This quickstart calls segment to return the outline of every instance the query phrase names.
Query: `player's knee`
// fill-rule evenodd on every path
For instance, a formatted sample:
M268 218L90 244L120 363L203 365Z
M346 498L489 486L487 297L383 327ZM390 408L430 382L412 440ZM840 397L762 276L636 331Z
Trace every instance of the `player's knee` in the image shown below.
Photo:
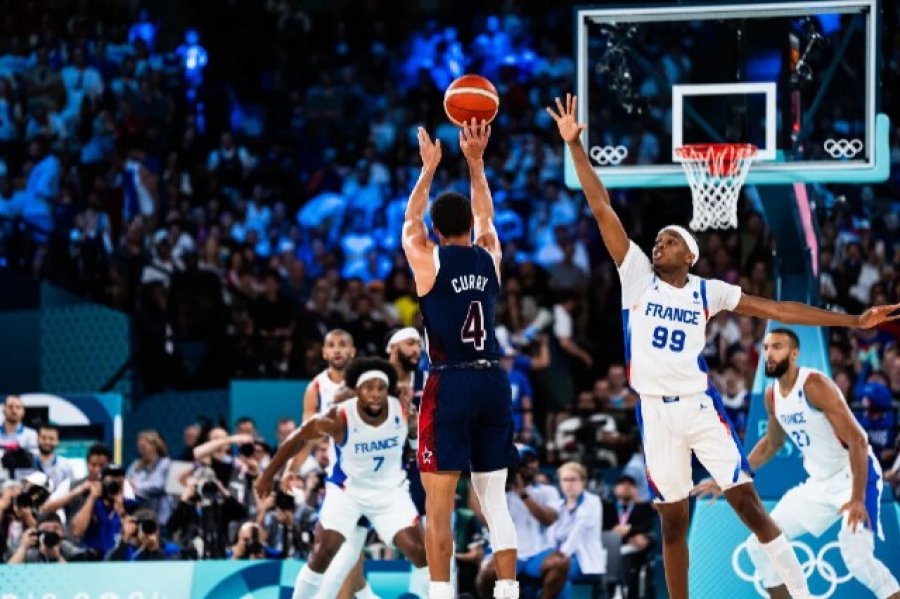
M552 574L564 576L567 575L570 565L570 559L563 554L559 553L550 553L544 560L541 565L542 574Z
M848 569L855 577L860 578L860 573L867 568L868 565L873 558L874 550L874 535L866 531L858 531L854 533L847 528L843 528L838 534L838 541L841 554Z
M689 524L689 512L671 507L667 507L659 510L664 543L669 544L683 541L687 535Z

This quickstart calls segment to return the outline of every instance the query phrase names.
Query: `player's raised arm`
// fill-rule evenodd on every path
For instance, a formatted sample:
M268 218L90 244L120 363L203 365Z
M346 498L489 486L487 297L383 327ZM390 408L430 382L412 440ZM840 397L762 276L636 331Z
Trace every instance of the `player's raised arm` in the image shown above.
M556 110L550 107L545 108L556 123L560 135L571 151L576 172L607 249L617 266L622 265L629 248L629 240L622 224L611 205L608 193L593 168L580 140L580 136L587 126L576 121L577 97L567 93L565 107L560 99L556 97Z
M472 211L473 211L475 244L485 248L493 256L498 264L501 257L501 247L494 224L494 209L491 194L484 170L483 154L488 142L492 127L483 121L479 124L473 119L471 123L465 124L460 132L460 147L468 165L470 178Z
M435 172L441 158L441 146L439 140L432 141L424 128L420 127L418 131L420 154L423 164L421 173L408 201L402 233L402 247L412 270L420 296L429 290L436 275L432 254L434 245L429 238L424 219L428 204L430 188Z
M871 526L865 504L865 495L868 476L868 440L866 434L858 423L836 385L820 374L814 372L807 379L804 385L804 392L811 405L823 413L831 425L837 437L848 449L852 481L851 499L841 507L841 511L848 511L848 524L854 532L858 523Z
M900 314L893 314L900 309L900 304L877 306L869 309L860 315L849 315L813 307L799 302L770 300L742 293L741 299L733 311L743 315L770 319L787 324L823 326L857 327L866 329L875 327L885 322L900 319Z
M338 441L342 441L343 429L337 407L333 407L328 413L310 418L288 436L278 449L268 465L263 471L254 486L261 498L267 497L271 492L274 478L291 459L310 441L316 440L325 435L330 436Z

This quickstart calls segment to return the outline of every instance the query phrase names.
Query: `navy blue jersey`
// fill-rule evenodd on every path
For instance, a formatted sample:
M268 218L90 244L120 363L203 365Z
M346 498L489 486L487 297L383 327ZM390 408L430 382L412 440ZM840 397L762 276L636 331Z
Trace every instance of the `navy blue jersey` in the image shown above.
M420 301L426 332L426 344L431 364L457 364L481 360L498 360L502 355L495 334L495 304L500 292L500 286L492 256L481 246L454 246L441 246L436 250L438 271L434 286Z

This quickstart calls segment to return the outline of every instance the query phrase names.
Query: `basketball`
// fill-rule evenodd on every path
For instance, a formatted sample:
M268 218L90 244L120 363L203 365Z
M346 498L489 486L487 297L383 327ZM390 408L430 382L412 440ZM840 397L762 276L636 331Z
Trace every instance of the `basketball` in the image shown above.
M474 118L479 122L483 120L489 123L496 117L499 105L499 97L495 86L487 79L479 75L467 74L456 79L447 88L444 98L444 109L450 121L460 127L469 122Z

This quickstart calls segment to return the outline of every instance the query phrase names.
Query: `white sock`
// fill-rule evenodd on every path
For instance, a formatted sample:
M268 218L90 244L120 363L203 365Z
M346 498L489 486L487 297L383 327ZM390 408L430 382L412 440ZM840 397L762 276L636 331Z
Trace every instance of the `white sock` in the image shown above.
M433 581L429 583L427 599L454 599L455 595L452 585L448 582L437 582Z
M317 595L323 579L323 574L312 571L306 563L301 569L297 577L293 594L291 599L313 599Z
M362 589L355 593L355 599L380 599L380 597L374 593L367 581L365 585Z
M768 557L772 566L776 571L793 599L811 599L805 577L798 559L785 535L781 534L768 543L761 543L762 548Z
M502 579L495 582L494 591L493 595L494 599L519 599L519 584L517 580L506 580Z
M427 599L430 581L428 568L427 566L419 568L413 566L411 569L408 589L409 593L415 595L421 599Z

